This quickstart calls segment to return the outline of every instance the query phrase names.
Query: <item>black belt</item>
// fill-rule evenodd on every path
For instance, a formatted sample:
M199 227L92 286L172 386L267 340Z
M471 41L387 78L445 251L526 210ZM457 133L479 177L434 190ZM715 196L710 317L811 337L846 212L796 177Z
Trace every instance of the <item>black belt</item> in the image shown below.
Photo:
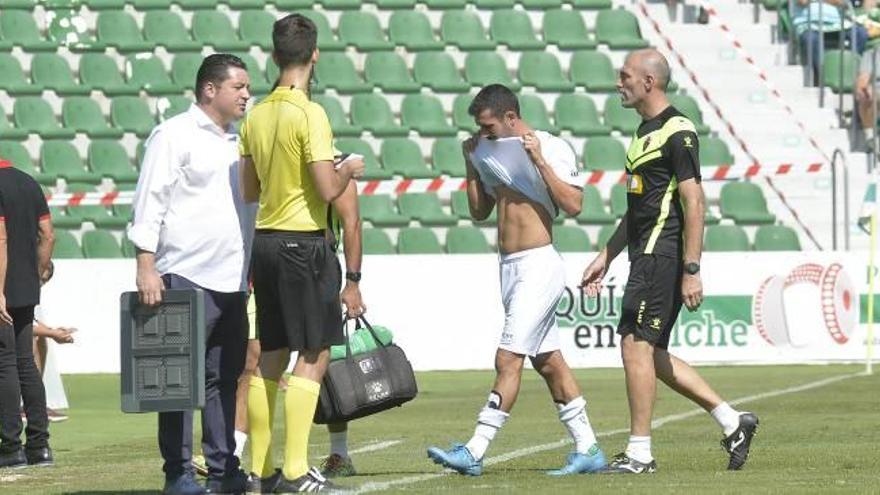
M326 238L326 229L322 229L311 231L297 231L273 229L256 229L256 235L266 235L290 237L309 238Z

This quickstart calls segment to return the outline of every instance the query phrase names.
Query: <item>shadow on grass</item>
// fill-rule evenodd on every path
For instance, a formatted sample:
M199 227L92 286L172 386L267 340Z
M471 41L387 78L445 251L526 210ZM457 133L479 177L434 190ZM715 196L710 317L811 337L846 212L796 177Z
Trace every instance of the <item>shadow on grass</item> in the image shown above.
M115 494L138 495L155 495L160 491L158 490L86 490L81 491L63 492L66 495L110 495Z

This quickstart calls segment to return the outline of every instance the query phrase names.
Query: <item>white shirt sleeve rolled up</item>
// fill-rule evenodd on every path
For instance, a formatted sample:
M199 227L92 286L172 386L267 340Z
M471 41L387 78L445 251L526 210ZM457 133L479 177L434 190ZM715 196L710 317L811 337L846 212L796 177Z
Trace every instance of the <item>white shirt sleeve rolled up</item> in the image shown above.
M178 178L182 160L180 154L175 148L175 137L165 130L157 127L145 143L145 153L133 202L133 223L128 232L128 237L138 249L156 254L158 248L161 225L168 209L172 190Z

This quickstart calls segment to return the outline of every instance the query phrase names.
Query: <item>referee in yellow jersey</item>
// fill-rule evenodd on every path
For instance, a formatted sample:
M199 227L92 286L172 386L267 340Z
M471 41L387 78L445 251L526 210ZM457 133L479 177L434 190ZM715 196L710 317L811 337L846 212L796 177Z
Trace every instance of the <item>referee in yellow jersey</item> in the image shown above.
M309 434L322 380L329 360L329 346L344 343L339 295L342 270L326 234L329 202L343 193L352 179L362 176L364 168L362 161L349 161L335 169L332 131L323 108L309 99L309 83L318 58L316 26L304 16L293 14L276 21L273 28L273 59L280 69L279 83L276 89L249 112L240 128L243 191L246 202L259 201L252 269L262 352L260 366L251 381L248 404L253 475L247 491L256 493L318 491L332 487L317 469L308 467L307 453ZM294 350L299 352L285 397L285 457L282 471L278 472L271 461L271 427L278 382Z

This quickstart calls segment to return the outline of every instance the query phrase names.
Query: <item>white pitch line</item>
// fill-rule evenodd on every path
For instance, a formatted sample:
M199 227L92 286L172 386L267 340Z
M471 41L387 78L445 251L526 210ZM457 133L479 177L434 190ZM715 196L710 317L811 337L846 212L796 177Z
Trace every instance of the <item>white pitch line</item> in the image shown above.
M378 451L403 443L403 440L391 440L389 441L385 441L374 443L368 444L364 446L350 451L349 454L358 454Z
M866 375L865 371L856 373L841 375L787 388L779 389L744 397L729 401L730 405L737 405L788 394L801 392L825 386L839 381ZM396 486L412 484L442 477L454 473L454 471L447 469L440 472L406 477L384 482L372 482L362 485L352 493L358 494L386 490ZM493 465L529 455L559 448L571 443L569 437L553 442L519 449L486 459L484 465ZM652 428L656 429L666 424L682 420L705 413L704 409L694 409L687 412L665 416L652 421ZM629 427L597 433L597 437L606 437L630 432Z

